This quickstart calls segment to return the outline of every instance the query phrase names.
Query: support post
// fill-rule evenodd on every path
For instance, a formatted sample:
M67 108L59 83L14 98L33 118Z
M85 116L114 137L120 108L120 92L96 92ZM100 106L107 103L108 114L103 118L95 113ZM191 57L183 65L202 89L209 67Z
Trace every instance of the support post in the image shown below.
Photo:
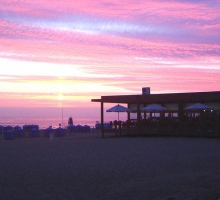
M180 123L182 123L184 118L184 114L183 103L178 103L178 119Z
M104 104L101 100L101 128L102 138L104 138L104 111L103 113L104 109L104 105L103 107Z
M137 105L137 119L138 133L138 137L140 134L140 114L141 116L140 109L140 104L138 100Z
M130 120L130 112L127 112L127 120ZM130 109L130 104L128 104L128 108Z

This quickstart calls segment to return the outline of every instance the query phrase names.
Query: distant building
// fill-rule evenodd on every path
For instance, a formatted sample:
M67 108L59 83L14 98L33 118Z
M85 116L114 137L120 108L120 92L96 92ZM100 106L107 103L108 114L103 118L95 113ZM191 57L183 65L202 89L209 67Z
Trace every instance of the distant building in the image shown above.
M71 116L68 121L68 125L73 125L73 120Z

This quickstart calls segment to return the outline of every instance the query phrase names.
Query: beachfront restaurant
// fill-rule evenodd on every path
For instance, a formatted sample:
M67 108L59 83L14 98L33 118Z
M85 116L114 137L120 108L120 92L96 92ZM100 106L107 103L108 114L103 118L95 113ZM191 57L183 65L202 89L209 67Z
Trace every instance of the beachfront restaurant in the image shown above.
M106 133L116 131L116 135L149 136L177 136L208 137L220 137L220 91L197 92L181 93L172 93L150 94L150 87L142 88L142 93L134 95L121 95L103 96L99 99L91 99L92 102L100 103L100 129L103 138ZM104 105L105 103L119 104L125 104L130 111L131 112L127 112L127 118L126 122L119 122L123 125L116 129L108 130L104 128L104 112L105 114ZM164 110L145 110L144 108L155 105L165 108Z

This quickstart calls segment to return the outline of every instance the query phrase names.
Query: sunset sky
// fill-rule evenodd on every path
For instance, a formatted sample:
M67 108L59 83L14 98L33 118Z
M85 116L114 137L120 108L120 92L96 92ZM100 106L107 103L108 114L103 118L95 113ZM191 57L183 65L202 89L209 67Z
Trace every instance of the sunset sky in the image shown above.
M94 98L98 98L102 95L133 94L141 94L141 87L150 87L152 93L188 92L199 91L220 91L220 0L214 0L163 0L123 0L119 1L113 0L64 0L60 1L54 0L1 0L0 9L0 116L8 115L19 108L66 107L71 107L76 116L91 114L96 108L99 113L99 104L90 102Z

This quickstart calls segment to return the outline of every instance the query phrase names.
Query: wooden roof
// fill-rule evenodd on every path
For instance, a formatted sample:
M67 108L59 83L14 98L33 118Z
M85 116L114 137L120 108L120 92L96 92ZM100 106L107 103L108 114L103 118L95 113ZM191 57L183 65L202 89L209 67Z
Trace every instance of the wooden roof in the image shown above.
M137 95L121 95L105 96L101 96L101 99L93 99L90 101L94 102L113 103L137 104L137 102L145 104L158 103L162 104L163 103L190 103L188 102L194 103L201 102L199 103L212 102L220 102L220 91L212 91L208 92L200 92L180 93L167 93L163 94Z

